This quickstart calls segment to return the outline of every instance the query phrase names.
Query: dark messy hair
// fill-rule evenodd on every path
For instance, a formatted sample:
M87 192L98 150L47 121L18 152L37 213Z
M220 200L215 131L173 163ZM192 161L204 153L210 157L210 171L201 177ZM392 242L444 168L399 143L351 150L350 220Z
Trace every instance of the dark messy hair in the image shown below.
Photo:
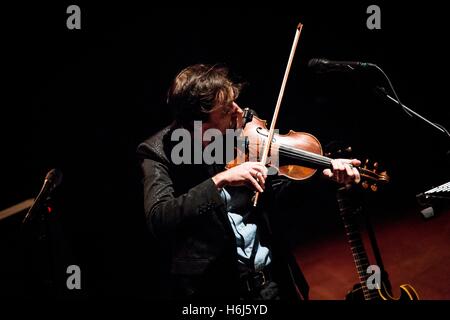
M215 108L228 104L235 100L238 96L241 88L241 84L235 83L230 79L228 67L217 65L197 64L188 67L181 71L175 78L168 92L167 102L174 113L175 119L180 124L190 126L194 120L207 120L211 111Z

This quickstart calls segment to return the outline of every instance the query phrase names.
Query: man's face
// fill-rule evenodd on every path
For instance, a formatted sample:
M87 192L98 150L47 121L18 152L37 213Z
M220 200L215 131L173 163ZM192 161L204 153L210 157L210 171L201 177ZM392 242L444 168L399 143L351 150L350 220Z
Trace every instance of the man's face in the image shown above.
M210 113L209 118L204 129L214 128L220 130L224 135L227 129L234 129L238 128L242 126L242 120L243 110L239 107L237 103L232 102L230 103L216 108Z

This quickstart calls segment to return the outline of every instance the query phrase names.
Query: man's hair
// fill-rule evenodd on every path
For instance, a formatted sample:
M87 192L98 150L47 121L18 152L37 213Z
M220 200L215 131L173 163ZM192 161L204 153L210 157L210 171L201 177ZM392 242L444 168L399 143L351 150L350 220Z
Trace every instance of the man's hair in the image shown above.
M216 108L230 103L238 97L242 85L233 82L230 78L228 69L224 66L200 64L196 64L188 67L181 71L175 78L169 90L167 98L167 102L174 113L175 119L178 123L188 126L192 124L194 120L200 120L205 121L209 118L209 113Z

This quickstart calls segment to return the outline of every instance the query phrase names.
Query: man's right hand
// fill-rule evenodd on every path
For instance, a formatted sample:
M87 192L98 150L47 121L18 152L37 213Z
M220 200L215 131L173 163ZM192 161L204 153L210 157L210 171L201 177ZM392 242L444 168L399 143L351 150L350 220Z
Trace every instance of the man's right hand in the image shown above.
M267 168L259 162L246 162L237 166L219 173L212 178L217 187L221 188L227 185L232 186L246 186L253 189L258 192L263 192L265 185L265 180L267 177Z

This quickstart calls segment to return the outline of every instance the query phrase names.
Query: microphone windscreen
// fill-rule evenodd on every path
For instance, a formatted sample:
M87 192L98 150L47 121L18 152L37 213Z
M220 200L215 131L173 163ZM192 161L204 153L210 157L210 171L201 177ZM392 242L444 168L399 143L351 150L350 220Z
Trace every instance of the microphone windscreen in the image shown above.
M62 181L62 175L63 177L61 170L57 169L54 168L48 172L45 179L49 181L54 187L58 186Z
M310 59L308 63L308 67L314 67L319 63L319 59L315 58L311 59Z

